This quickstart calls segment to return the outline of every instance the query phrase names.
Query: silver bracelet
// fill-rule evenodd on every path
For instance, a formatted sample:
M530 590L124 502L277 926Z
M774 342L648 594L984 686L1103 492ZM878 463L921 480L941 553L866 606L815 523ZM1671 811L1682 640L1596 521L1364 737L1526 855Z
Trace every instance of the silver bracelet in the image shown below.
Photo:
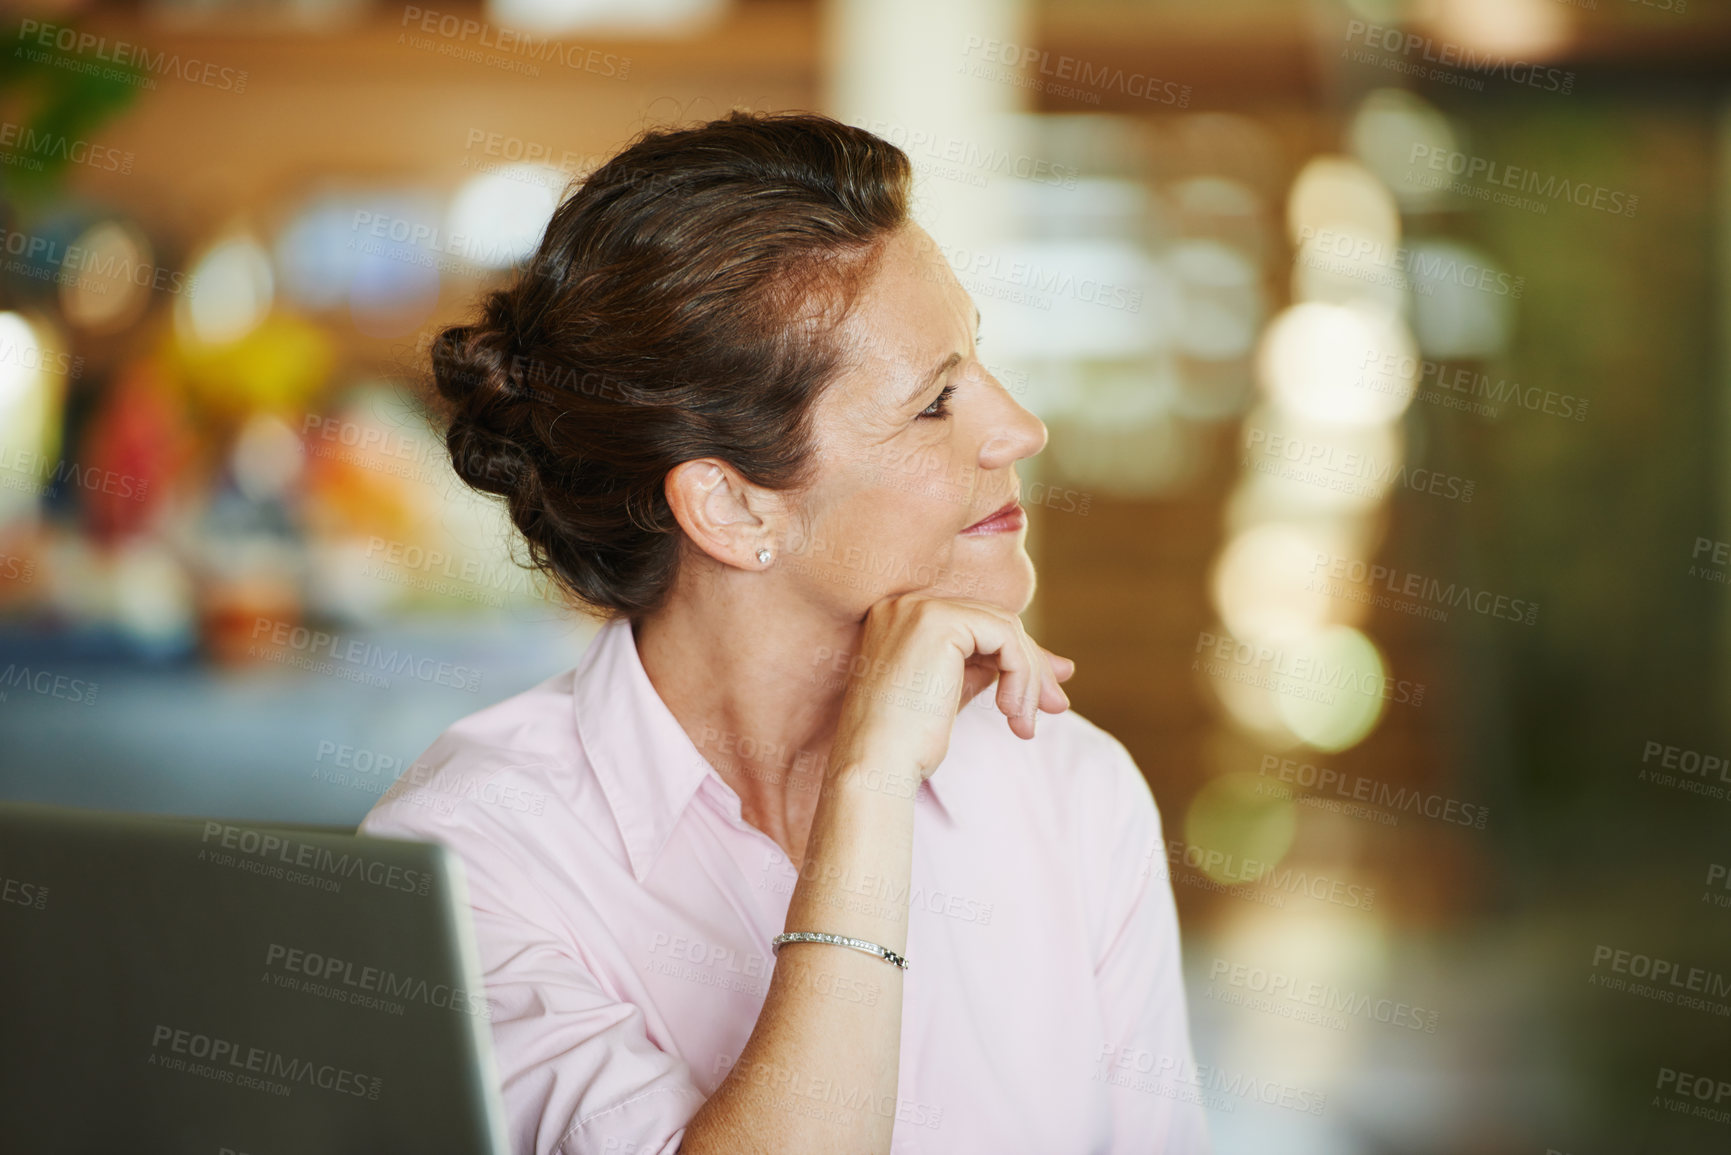
M909 968L906 958L880 945L863 940L817 932L793 932L776 935L772 940L772 951L778 951L783 943L811 942L845 946L877 956L905 971Z

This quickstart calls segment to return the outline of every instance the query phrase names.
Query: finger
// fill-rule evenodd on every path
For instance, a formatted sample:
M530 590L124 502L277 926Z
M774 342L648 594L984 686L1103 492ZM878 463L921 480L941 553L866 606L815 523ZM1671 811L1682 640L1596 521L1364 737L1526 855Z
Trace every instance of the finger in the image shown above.
M1008 613L997 607L981 605L978 614L968 616L968 625L973 655L993 663L999 671L996 706L1007 717L1012 732L1025 739L1033 736L1042 691L1040 666L1032 655L1037 648L1027 636L1018 616Z
M971 659L964 667L963 688L959 706L965 706L999 677L999 670L994 662L983 662Z
M1062 696L1059 690L1049 663L1047 652L1027 634L1018 617L1017 623L1029 664L1028 702L1026 707L1032 720L1036 719L1039 711L1044 708L1048 713L1056 712Z
M1045 651L1028 635L1018 616L1015 620L1027 665L1026 699L1023 706L1028 723L1028 736L1032 737L1036 726L1039 711L1043 708L1050 714L1061 710L1062 695L1053 676Z
M1054 656L1040 647L1036 647L1041 659L1042 669L1042 680L1039 707L1049 713L1059 713L1070 707L1069 698L1060 685L1060 681L1054 663Z
M1049 671L1040 648L1024 630L1019 629L1019 635L1028 665L1028 680L1025 689L1027 697L1023 707L1031 721L1035 720L1042 703L1047 698L1047 688L1050 677Z
M1031 737L1032 721L1027 710L1029 673L1019 658L1005 659L1004 654L1000 654L1000 672L997 705L1009 721L1012 731L1023 737ZM1006 652L1013 651L1014 647L1006 647Z
M1052 661L1055 656L1036 643L1022 630L1019 635L1023 641L1030 665L1029 695L1032 700L1025 708L1037 715L1038 710L1056 714L1068 708L1070 702L1061 687Z
M986 627L994 633L1002 631L1001 637L997 639L993 656L1000 672L996 704L1010 722L1011 731L1025 738L1032 736L1033 718L1038 702L1037 684L1034 680L1036 672L1029 660L1025 644L1016 629L1014 620L1006 621L999 618Z
M1014 630L1014 645L1005 647L1005 652L1015 654L1019 660L1014 670L1015 714L1010 718L1012 731L1025 739L1031 739L1036 733L1038 713L1044 702L1055 708L1057 702L1051 695L1051 689L1056 687L1041 649L1027 633L1018 615L1008 615L1007 625Z

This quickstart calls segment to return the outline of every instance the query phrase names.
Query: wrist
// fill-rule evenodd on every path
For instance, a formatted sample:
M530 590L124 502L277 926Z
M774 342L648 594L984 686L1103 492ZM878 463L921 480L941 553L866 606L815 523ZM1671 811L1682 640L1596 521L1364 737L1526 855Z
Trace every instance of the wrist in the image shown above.
M916 761L910 758L874 758L867 760L849 760L829 768L823 788L825 792L843 793L868 798L877 797L910 801L914 798L924 777Z

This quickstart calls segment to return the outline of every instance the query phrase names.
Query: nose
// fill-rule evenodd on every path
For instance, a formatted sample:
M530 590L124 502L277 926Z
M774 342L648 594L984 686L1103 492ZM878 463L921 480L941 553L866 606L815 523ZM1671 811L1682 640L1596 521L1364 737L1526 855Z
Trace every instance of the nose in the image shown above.
M993 425L980 450L979 464L982 470L1000 469L1041 452L1048 441L1048 429L1037 416L1014 400L1008 392L1000 387L997 392L998 412L993 415Z

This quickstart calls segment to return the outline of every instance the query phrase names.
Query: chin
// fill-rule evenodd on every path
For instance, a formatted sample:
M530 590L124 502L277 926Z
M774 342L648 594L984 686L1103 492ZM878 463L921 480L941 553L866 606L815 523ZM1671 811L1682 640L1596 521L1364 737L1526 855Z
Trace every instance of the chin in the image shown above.
M993 604L1018 615L1031 603L1036 587L1036 576L1033 564L1025 549L1017 549L1013 557L996 566L961 569L950 587L938 592Z

